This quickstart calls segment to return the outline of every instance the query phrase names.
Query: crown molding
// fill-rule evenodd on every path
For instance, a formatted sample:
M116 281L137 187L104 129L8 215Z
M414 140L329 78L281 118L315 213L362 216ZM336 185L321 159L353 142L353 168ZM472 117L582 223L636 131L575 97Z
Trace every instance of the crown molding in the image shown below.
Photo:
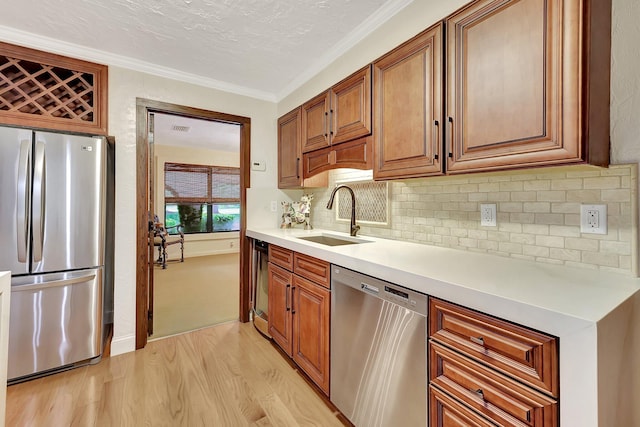
M351 49L366 37L414 1L415 0L389 0L365 21L356 27L346 36L324 54L301 74L290 82L277 96L277 102L279 102L310 80L336 60Z
M277 102L276 94L240 86L158 65L124 56L42 36L0 25L0 40L26 47L107 65L120 67L156 76L184 82L200 86L271 102Z

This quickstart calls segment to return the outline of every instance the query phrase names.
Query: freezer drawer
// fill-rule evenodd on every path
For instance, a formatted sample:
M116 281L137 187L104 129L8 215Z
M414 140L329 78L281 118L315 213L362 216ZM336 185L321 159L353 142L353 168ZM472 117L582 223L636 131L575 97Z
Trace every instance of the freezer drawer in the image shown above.
M99 268L90 270L34 276L13 278L11 294L8 376L10 381L26 376L70 365L100 356L102 352L102 293L103 269Z

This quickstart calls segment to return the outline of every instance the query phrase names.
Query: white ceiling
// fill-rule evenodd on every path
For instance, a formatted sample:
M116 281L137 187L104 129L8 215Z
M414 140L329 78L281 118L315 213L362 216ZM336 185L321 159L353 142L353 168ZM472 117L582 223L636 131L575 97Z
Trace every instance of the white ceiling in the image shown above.
M47 50L113 65L122 66L186 80L263 99L278 100L298 87L347 49L414 0L46 0L3 1L0 16L0 40Z
M240 144L240 126L226 123L189 118L175 115L163 114L156 113L154 116L154 142L159 145L181 146L185 146L231 152L239 152ZM180 130L173 129L175 126L187 128Z

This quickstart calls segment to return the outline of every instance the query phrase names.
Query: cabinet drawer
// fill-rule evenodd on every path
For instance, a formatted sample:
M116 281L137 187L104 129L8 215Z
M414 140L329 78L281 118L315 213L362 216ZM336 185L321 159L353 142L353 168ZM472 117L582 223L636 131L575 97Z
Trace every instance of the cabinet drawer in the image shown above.
M504 373L508 374L537 389L557 397L559 385L558 372L558 348L557 339L489 316L436 299L430 299L430 320L429 335L435 340L453 347L472 358L483 362Z
M293 251L277 246L273 245L269 245L269 261L290 271L293 271Z
M325 287L326 288L330 288L330 264L325 261L299 253L295 253L293 260L293 269L294 273L312 281Z
M470 407L502 426L535 427L555 427L558 423L557 415L558 411L556 401L551 398L533 390L522 384L457 353L431 341L429 345L430 363L430 382L455 397Z
M454 399L432 386L430 386L429 394L430 416L429 427L458 427L462 426L477 427L495 427L495 425L466 407Z

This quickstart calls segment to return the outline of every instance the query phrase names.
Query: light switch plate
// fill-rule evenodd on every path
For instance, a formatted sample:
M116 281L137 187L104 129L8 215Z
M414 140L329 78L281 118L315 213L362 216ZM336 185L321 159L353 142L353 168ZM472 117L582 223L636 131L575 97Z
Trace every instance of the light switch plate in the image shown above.
M599 205L591 204L593 205L581 204L581 215L580 219L581 229L581 233L590 234L607 234L607 205Z
M497 209L496 204L481 204L480 207L481 226L490 226L494 227L497 226L497 218L496 220L497 213Z

